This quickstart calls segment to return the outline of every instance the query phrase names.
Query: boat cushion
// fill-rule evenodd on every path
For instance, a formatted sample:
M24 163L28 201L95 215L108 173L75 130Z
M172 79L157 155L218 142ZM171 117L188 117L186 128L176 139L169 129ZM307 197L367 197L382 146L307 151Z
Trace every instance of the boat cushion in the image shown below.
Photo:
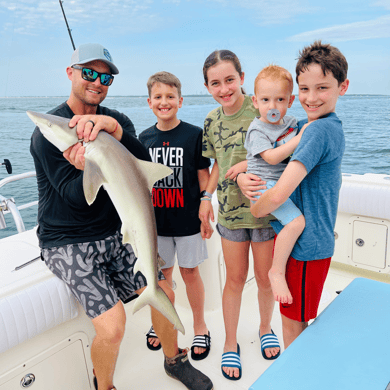
M342 212L376 218L385 219L390 219L390 180L386 180L382 175L343 175L343 181L340 193L338 209L338 212Z
M77 317L78 313L77 304L75 299L65 284L59 278L54 277L39 283L6 297L0 299L0 354L9 349L34 337L64 322Z

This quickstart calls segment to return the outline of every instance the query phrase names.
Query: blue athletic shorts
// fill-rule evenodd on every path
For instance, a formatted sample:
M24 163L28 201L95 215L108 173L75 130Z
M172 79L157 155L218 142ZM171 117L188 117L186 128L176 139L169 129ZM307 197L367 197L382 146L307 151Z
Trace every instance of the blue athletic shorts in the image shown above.
M208 256L206 243L202 238L200 233L188 236L178 237L174 237L158 236L158 250L160 255L166 264L161 268L164 269L173 267L175 263L175 252L177 255L178 265L183 268L194 268L201 264Z
M294 204L289 197L286 202L281 205L280 207L271 213L274 217L278 219L281 224L285 226L296 218L302 214L298 207ZM277 183L274 181L267 181L267 190L271 188ZM261 190L258 192L264 193L266 190ZM256 198L260 198L260 196L255 196ZM254 203L256 202L251 202Z

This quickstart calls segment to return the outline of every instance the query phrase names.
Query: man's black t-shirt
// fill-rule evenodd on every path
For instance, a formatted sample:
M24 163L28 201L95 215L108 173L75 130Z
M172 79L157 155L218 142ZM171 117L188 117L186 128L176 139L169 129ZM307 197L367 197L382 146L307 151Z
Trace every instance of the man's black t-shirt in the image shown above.
M78 243L95 241L106 238L120 230L121 222L114 206L106 191L101 187L94 203L89 206L86 201L83 190L83 171L77 169L66 160L61 152L43 136L38 127L36 127L31 139L30 151L33 157L36 170L39 196L38 215L38 228L37 232L41 248L48 248ZM142 144L134 137L135 133L134 127L130 119L117 111L98 106L96 115L107 115L116 119L123 128L123 134L121 142L133 155L140 159L150 161L150 156ZM75 115L66 102L49 112L51 114L71 119Z

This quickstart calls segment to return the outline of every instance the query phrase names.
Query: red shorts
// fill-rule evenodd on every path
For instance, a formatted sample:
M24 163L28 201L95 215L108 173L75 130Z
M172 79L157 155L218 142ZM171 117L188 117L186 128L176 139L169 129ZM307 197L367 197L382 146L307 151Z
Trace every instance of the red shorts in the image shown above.
M300 322L307 322L312 319L316 318L323 287L327 276L331 261L331 258L307 261L299 261L290 256L287 263L286 270L286 280L294 301L291 305L285 304L280 304L280 312L288 318Z

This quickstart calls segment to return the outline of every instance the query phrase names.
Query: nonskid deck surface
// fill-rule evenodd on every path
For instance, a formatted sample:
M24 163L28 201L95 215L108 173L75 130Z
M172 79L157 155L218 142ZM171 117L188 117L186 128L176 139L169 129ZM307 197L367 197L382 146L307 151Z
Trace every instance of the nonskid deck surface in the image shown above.
M262 359L258 329L260 321L257 298L257 289L253 279L244 289L238 333L238 341L240 345L242 366L242 378L238 381L230 381L223 377L220 366L224 343L225 333L221 305L211 300L210 291L217 297L219 293L211 289L220 289L217 281L211 284L209 279L208 284L209 294L205 297L214 305L206 305L215 309L205 311L206 322L211 333L211 351L208 357L202 361L191 361L193 365L210 377L214 384L214 389L248 389L273 362ZM131 314L133 304L129 302L126 306L127 320L127 326L125 335L118 360L114 383L118 390L157 390L161 389L184 390L185 388L182 384L166 375L163 366L163 354L162 350L156 352L147 349L145 336L151 325L150 310L146 307L134 315ZM337 296L336 291L343 290L355 277L366 277L390 283L390 276L332 262L319 308L320 312ZM179 344L181 348L190 347L194 336L192 326L192 313L185 297L185 290L182 280L174 276L179 288L175 289L178 312L186 329L186 335L179 334ZM275 305L272 327L282 345L282 328L278 305ZM41 261L20 270L18 276L24 280L29 274L31 281L31 271L41 268L46 277L52 277L45 267L39 267ZM81 327L77 330L89 332L85 329L90 323L80 322ZM15 259L15 264L11 264L10 269L24 262ZM35 273L35 277L40 276Z
M259 315L257 299L257 289L255 283L251 282L244 292L238 332L238 340L241 349L242 377L239 381L229 381L222 376L220 367L225 335L222 310L206 311L206 321L211 333L211 350L209 356L203 361L190 361L194 366L210 377L214 384L214 389L248 389L257 379L272 363L263 359L260 348L260 342L258 334L259 320ZM128 314L128 321L127 329L118 360L116 372L115 383L118 390L156 390L161 389L184 390L184 386L166 375L163 366L163 351L150 351L146 346L146 334L150 327L150 312L146 308L133 316ZM320 306L320 312L337 296L336 292L345 288L357 275L350 270L332 266L327 279ZM186 336L179 334L179 346L182 348L191 346L193 337L192 320L192 313L188 308L178 307L178 311L186 330ZM282 329L279 308L275 304L272 327L282 345ZM128 313L132 311L127 309Z
M190 358L191 364L210 377L214 384L214 389L247 389L269 365L261 356L260 343L258 335L259 317L255 286L249 286L242 309L238 332L241 351L243 370L243 377L238 381L229 381L222 376L220 367L225 335L222 310L206 312L206 321L211 334L211 350L209 356L201 361L194 361ZM146 346L146 334L150 327L150 316L148 308L143 310L133 316L129 315L126 319L132 324L128 324L117 365L115 383L118 390L154 390L161 389L184 390L185 388L182 384L168 377L165 373L163 365L163 351L150 351ZM178 307L178 312L186 330L186 336L179 334L179 348L191 347L193 337L192 318L192 312L186 308ZM279 310L275 308L275 319L272 324L276 333L280 334Z

